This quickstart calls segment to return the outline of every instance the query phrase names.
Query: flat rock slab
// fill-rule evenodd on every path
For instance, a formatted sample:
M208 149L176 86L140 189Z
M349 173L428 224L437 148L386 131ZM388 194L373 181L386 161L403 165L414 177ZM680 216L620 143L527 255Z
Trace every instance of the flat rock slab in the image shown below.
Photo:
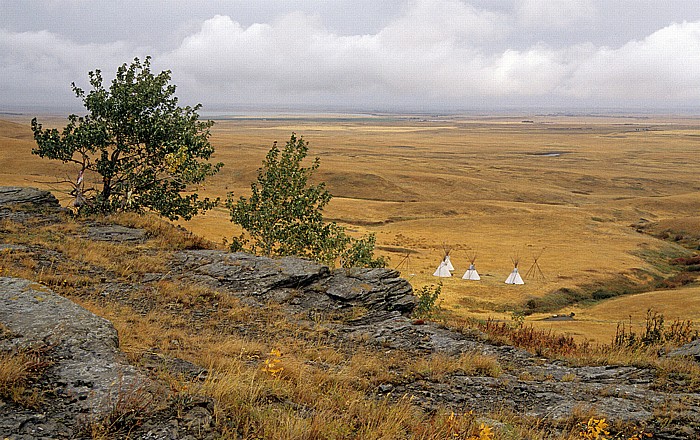
M334 300L348 303L355 306L360 306L377 311L397 311L409 315L416 305L416 298L413 294L412 286L404 279L400 278L399 271L377 268L349 268L335 270L330 278L324 283L325 293Z
M133 392L145 381L134 368L128 364L119 349L117 332L109 321L97 316L67 299L61 297L42 285L24 279L0 277L0 322L11 333L11 337L0 339L0 350L5 351L41 344L47 344L52 347L52 357L56 360L49 370L59 378L59 383L64 386L64 393L83 409L93 412L108 410L112 402L120 393Z
M58 200L48 191L27 187L16 187L0 186L0 207L8 207L12 205L23 204L29 204L58 207L59 205Z
M43 222L53 222L57 221L56 216L45 215L50 211L57 212L62 209L57 199L48 191L40 190L36 188L14 187L0 186L0 219L23 223L30 220L35 220L39 219ZM23 209L16 209L21 206ZM40 213L43 215L36 215Z
M207 250L182 251L175 255L175 263L172 272L181 274L192 281L206 283L226 290L239 296L262 302L269 300L286 304L297 312L310 311L331 311L353 307L362 307L374 312L396 312L407 315L411 313L416 303L411 286L397 271L380 268L374 269L362 268L338 269L331 271L328 267L315 262L292 257L274 259L242 253L229 253Z
M146 231L142 229L133 228L116 225L93 225L88 228L87 235L88 239L96 241L121 242L143 242L146 238Z
M175 256L183 266L182 272L190 272L197 275L204 281L212 281L233 290L243 290L252 295L257 296L263 295L275 289L290 288L295 289L305 287L319 279L328 276L330 272L328 267L309 261L296 258L286 258L274 259L242 253L228 253L217 251L199 250L201 251L184 251Z

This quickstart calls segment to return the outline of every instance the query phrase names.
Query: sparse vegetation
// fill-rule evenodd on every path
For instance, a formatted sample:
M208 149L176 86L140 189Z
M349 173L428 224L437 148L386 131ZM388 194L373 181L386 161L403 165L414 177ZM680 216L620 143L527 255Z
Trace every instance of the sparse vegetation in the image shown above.
M117 392L106 411L87 414L82 422L81 430L93 440L107 440L115 438L128 438L133 429L139 426L156 405L156 396L152 391L140 386L133 386ZM119 387L123 384L115 384L115 387Z
M611 343L594 345L587 341L578 343L571 336L555 333L550 330L539 330L518 320L512 323L500 322L490 319L485 321L473 320L462 320L453 316L448 321L462 331L468 334L475 328L483 332L490 341L497 344L507 344L523 348L539 356L562 359L573 365L632 365L651 369L655 371L657 389L675 389L680 386L687 390L700 390L700 367L695 362L664 357L664 353L700 337L692 322L675 320L666 328L663 316L649 309L646 316L646 323L641 335L632 330L632 326L619 323L617 332ZM534 380L528 372L520 380ZM566 381L575 380L575 377L567 377Z
M658 347L668 344L676 346L680 346L700 337L700 335L691 321L682 321L676 320L667 328L665 327L664 316L650 309L646 313L646 324L642 334L638 334L632 330L631 325L626 326L624 322L619 323L616 334L612 343L614 347L623 347L635 349L654 347Z
M324 319L306 323L289 320L275 303L263 308L247 307L236 298L203 285L194 285L167 279L112 297L69 283L54 283L55 290L79 300L83 305L114 322L119 331L122 348L136 365L153 349L209 368L209 373L204 382L164 372L156 373L169 384L170 393L154 401L150 394L125 393L106 416L85 420L84 431L94 438L109 438L139 427L145 417L193 394L214 398L214 424L223 437L264 438L298 438L311 435L317 438L456 438L474 439L545 438L555 429L577 438L591 416L578 419L567 427L494 412L486 422L471 412L454 413L443 409L427 413L415 405L409 396L377 395L376 390L382 385L398 386L417 379L447 384L453 375L498 378L509 368L493 356L471 351L458 356L435 354L423 357L399 350L378 351L361 345L350 349L333 345L328 324ZM3 237L12 242L49 246L72 260L101 267L110 267L104 256L113 254L118 262L132 255L116 243L79 242L88 258L71 251L75 245L71 236L83 234L81 222L36 227L30 234L25 226L5 223ZM562 357L591 363L602 362L603 353L575 344L572 340L532 329L519 318L509 323L488 322L480 328L504 342L525 346L544 356ZM699 386L700 372L679 361L653 360L652 349L636 355L658 371L658 387L670 387L680 379L691 388ZM21 269L26 277L47 276L18 252L3 252L0 264L10 273ZM146 252L166 239L175 241L165 248L179 249L182 238L177 230L164 229L163 235L151 234L141 246ZM688 326L673 324L670 329L651 323L650 333L667 335L667 340L680 341L676 335L689 335ZM58 259L51 268L52 279L69 279L78 266ZM423 288L428 312L433 312L441 297L441 285ZM122 275L126 279L143 272L138 266L126 266ZM632 354L616 359L617 364L632 363ZM605 428L616 434L631 432L630 428ZM241 336L235 329L242 326L251 337ZM546 380L521 375L520 380ZM120 215L120 222L129 223L132 219ZM574 382L578 379L570 376L560 380Z
M439 315L450 326L460 326L473 337L479 327L491 342L516 344L542 356L559 358L573 365L629 365L653 368L654 386L661 390L700 390L700 368L688 360L659 357L659 353L687 340L695 331L687 319L669 325L657 316L647 331L637 332L633 341L649 340L647 344L628 343L643 313L625 326L625 345L593 345L549 328L543 331L532 317L507 322L497 319L460 321L459 313L484 315L499 311L506 316L529 299L547 302L547 292L560 292L565 301L534 307L533 312L558 311L561 306L585 305L589 297L605 305L614 296L635 293L640 281L653 290L664 278L675 285L679 299L689 298L686 281L669 274L680 269L661 266L647 258L660 247L655 238L626 230L630 222L650 211L673 215L687 203L695 210L694 196L675 194L675 183L648 182L650 190L671 196L613 201L626 190L604 165L626 151L626 144L606 144L603 136L590 141L561 124L551 124L549 132L566 130L566 137L544 133L546 141L580 143L570 160L548 164L546 173L557 173L556 186L522 163L520 152L529 147L520 138L504 147L486 125L473 124L484 144L485 166L459 160L462 152L443 149L466 138L462 127L437 139L434 131L401 126L381 127L403 139L411 139L423 160L409 164L407 170L392 168L405 158L388 149L379 151L377 141L386 139L386 132L364 136L370 148L345 143L323 153L337 184L343 184L349 156L391 159L392 166L367 164L367 173L380 175L393 200L377 200L377 192L355 185L329 209L333 218L354 234L377 231L376 242L412 251L410 273L416 286L429 284L438 244L444 240L479 245L485 270L482 284L465 284L456 277L445 281L435 302L444 306ZM477 416L467 410L457 413L437 406L423 412L410 397L376 391L382 385L395 387L412 380L448 381L453 374L497 379L504 371L524 381L553 379L517 370L493 357L469 352L458 358L439 355L422 357L396 350L374 350L330 344L334 328L322 317L289 319L272 303L263 308L249 307L230 295L202 286L166 279L149 282L148 287L106 295L94 289L94 272L114 271L116 284L162 268L167 255L158 251L214 246L167 225L129 214L119 214L116 222L149 230L145 243L134 245L148 257L137 261L134 250L119 244L94 245L80 237L85 225L67 220L65 224L30 228L7 220L0 223L3 242L28 246L0 251L0 274L17 275L43 282L116 324L123 348L133 363L143 362L143 354L155 350L210 369L204 383L161 371L155 373L169 382L173 401L196 394L216 398L214 423L218 432L233 438L491 438L577 438L607 416L589 411L561 424L495 411ZM498 245L521 246L550 240L567 246L549 246L553 253L543 267L548 279L505 290L496 262L505 251ZM685 402L672 402L657 409L655 421L669 424L682 420ZM648 438L646 428L611 424L606 428L614 438ZM258 164L258 140L245 125L240 147L247 159ZM447 190L465 186L468 181L482 197L463 209L463 192ZM685 144L666 132L669 146L665 154L683 157ZM55 251L55 259L37 259L31 250L38 245ZM405 189L418 203L397 203ZM639 267L638 277L614 278ZM243 194L243 180L226 182ZM586 185L586 193L566 192L577 185ZM564 374L560 381L576 383L578 377ZM455 174L450 170L467 167L475 172ZM589 324L582 317L577 330L585 332ZM467 244L455 245L455 255L467 249ZM557 237L540 234L544 230L557 230ZM595 316L610 320L611 309ZM678 162L680 170L697 164ZM678 243L691 242L685 232ZM577 298L580 286L591 286ZM518 156L517 168L513 168L512 155ZM442 221L442 213L450 217L449 225ZM592 129L597 136L608 128ZM454 304L470 305L453 311ZM96 425L112 425L108 419ZM499 182L507 181L507 191Z
M484 320L489 313L524 311L527 300L543 298L544 306L532 309L533 313L569 313L556 307L578 307L575 322L558 324L560 330L585 335L603 344L611 339L618 316L601 319L616 308L587 310L590 303L562 294L562 303L544 298L551 292L578 292L588 284L601 302L636 291L617 284L616 275L640 268L653 278L645 290L655 289L668 272L641 255L681 244L695 250L698 245L697 196L692 191L697 162L687 156L698 122L687 120L655 120L659 130L642 134L619 134L620 123L639 122L633 118L578 118L550 116L544 124L511 124L508 118L453 117L422 121L394 116L376 116L354 120L326 115L268 119L255 117L219 121L211 130L213 144L217 145L216 160L234 164L211 178L198 192L213 199L229 191L246 196L270 138L286 138L293 129L306 133L305 139L322 147L317 151L324 164L317 172L317 180L327 182L327 189L336 196L327 207L324 215L357 237L374 232L379 256L397 256L392 247L412 250L410 266L403 274L416 286L430 284L441 242L454 244L458 271L466 249L479 249L480 272L488 273L479 283L464 283L456 277L443 284L444 307ZM23 184L27 176L74 175L76 171L28 154L34 144L31 131L7 119L0 121L0 137L2 142L3 180L9 184ZM501 285L510 268L502 256L520 248L525 263L530 257L530 245L548 248L540 262L547 279L530 282L518 289L504 289ZM241 231L227 221L229 217L223 209L215 209L185 225L217 243ZM680 307L682 298L695 299L697 283L677 284L676 292L654 301L664 305L663 314L697 320L697 307ZM564 160L526 155L540 145L576 146ZM648 179L627 161L633 152L639 166L651 166L662 179ZM662 245L650 234L669 229L669 239L680 234L685 238ZM627 189L631 181L643 183L644 191ZM656 160L661 142L666 160ZM537 327L544 325L534 317L527 319ZM465 204L465 188L471 188L469 202ZM525 202L512 204L515 194ZM59 123L47 118L45 126ZM478 158L470 154L480 146ZM36 184L47 187L38 176Z
M455 319L450 321L461 326L462 330L468 333L470 329L475 328L484 332L494 343L512 345L523 348L541 356L556 357L561 356L586 354L589 348L588 344L577 344L571 336L556 333L549 330L539 330L530 325L525 325L520 319L511 323L504 321L500 322L490 318L484 321L476 320L463 320Z
M171 223L152 215L144 215L126 212L128 213L116 213L109 216L95 219L99 222L112 223L128 227L144 229L148 232L149 246L155 249L180 250L189 249L216 249L217 245L203 238L180 226L176 226Z

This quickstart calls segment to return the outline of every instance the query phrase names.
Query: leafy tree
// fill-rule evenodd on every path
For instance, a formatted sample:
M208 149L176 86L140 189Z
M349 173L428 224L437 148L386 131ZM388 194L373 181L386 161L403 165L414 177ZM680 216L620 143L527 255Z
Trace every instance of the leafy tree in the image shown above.
M61 133L56 129L46 129L34 118L31 124L37 146L31 153L50 159L77 164L80 168L79 176L74 185L75 205L83 212L142 211L148 209L174 221L180 217L188 219L200 212L213 207L216 202L205 198L200 200L197 194L181 195L188 185L201 183L207 177L216 173L222 165L207 162L214 151L208 140L213 121L200 121L197 112L202 105L180 107L174 94L176 87L170 83L171 71L152 74L149 56L142 63L137 57L130 65L122 64L109 88L105 88L100 70L90 71L89 76L92 89L87 93L73 83L72 87L77 97L81 99L88 112L86 116L71 115ZM95 177L102 187L86 187L87 177Z
M243 250L247 244L252 252L270 256L281 256L294 255L319 261L325 264L332 264L337 261L344 267L384 267L386 263L383 258L374 258L375 237L371 234L361 239L355 239L347 235L344 228L334 222L323 222L323 210L332 198L324 183L310 184L309 180L321 163L316 157L310 167L303 167L302 162L308 154L308 143L292 133L291 138L281 150L275 142L263 162L263 166L258 171L257 181L251 183L251 198L241 197L236 201L230 192L226 204L230 211L231 221L241 226L247 233L233 239L231 250Z

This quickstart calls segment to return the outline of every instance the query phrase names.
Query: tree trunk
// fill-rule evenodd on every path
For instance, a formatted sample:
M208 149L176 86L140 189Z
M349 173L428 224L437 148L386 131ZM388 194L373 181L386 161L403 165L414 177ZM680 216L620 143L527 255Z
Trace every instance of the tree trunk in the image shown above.
M111 193L111 178L104 176L103 177L103 188L102 192L103 202L105 203L109 200Z

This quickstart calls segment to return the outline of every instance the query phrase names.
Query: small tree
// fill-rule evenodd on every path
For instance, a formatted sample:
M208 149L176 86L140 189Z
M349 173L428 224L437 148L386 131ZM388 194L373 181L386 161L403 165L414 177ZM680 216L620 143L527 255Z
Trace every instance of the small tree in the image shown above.
M437 313L441 310L441 301L440 297L442 288L442 283L439 281L437 285L423 286L416 292L417 303L413 311L413 316L418 319L429 319L434 318Z
M232 250L242 250L248 245L252 252L270 256L281 256L294 255L319 261L325 264L333 264L337 259L343 267L365 266L372 267L385 267L385 259L373 257L375 238L373 234L358 240L348 236L343 228L334 222L324 222L322 212L332 197L323 183L313 185L308 182L321 163L317 157L309 168L301 165L308 152L308 143L293 134L282 150L274 143L258 172L257 182L251 183L251 198L240 197L237 201L230 192L226 204L230 211L231 221L241 226L247 233L233 239Z
M73 83L72 87L77 97L82 99L88 115L80 117L73 114L68 117L68 123L61 133L56 129L46 129L34 118L31 124L37 146L32 152L42 157L78 165L80 169L74 186L75 204L82 212L142 211L148 209L172 220L182 217L188 219L203 210L211 208L217 202L206 199L200 200L197 194L181 195L188 185L202 183L207 176L215 174L222 165L207 162L214 150L208 140L213 121L200 121L197 112L202 105L180 107L174 94L176 87L170 84L171 72L165 71L155 75L150 71L150 56L142 63L136 57L131 65L120 66L109 89L104 88L100 69L89 73L92 90L87 94ZM90 174L97 175L102 187L86 187L86 179Z

